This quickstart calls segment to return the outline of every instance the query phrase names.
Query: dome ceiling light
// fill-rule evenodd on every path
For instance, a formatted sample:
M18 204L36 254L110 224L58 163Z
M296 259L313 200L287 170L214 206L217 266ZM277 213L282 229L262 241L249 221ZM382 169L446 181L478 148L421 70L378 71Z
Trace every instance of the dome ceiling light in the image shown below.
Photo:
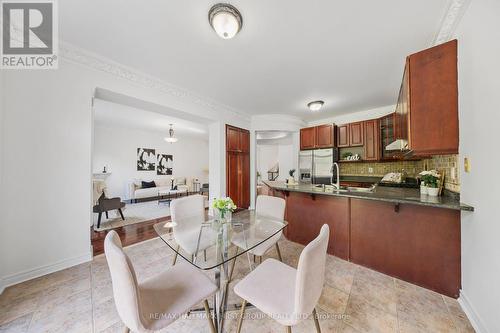
M212 27L219 36L224 39L230 39L234 37L241 29L243 21L240 12L233 6L229 4L222 3L218 3L211 7L208 14L209 22Z
M312 111L315 112L315 111L319 111L322 107L324 105L324 101L320 100L316 101L313 101L307 104L308 108Z
M177 139L174 135L173 124L169 124L170 126L169 132L169 136L164 138L165 141L170 143L174 143L178 141L178 137Z

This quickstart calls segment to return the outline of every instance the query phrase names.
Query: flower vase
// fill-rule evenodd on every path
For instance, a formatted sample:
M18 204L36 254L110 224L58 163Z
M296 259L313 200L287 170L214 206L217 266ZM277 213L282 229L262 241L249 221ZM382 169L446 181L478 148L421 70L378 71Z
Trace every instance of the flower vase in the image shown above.
M422 195L426 195L428 194L428 190L427 186L422 184L421 186L420 184L420 194Z
M439 188L437 187L433 188L435 187L428 187L427 190L429 196L434 196L434 197L438 196L439 192Z
M224 211L217 209L214 210L215 215L215 219L218 223L223 224L231 222L232 216L232 212L230 211Z

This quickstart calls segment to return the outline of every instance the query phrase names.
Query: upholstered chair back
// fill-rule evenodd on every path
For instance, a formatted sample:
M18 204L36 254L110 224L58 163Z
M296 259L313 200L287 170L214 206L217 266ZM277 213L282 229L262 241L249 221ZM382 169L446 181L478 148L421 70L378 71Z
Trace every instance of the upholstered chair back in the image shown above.
M329 226L325 223L321 229L319 235L304 248L300 256L297 271L295 291L295 315L310 314L315 307L321 295L325 277L325 269L327 248L329 239Z
M286 202L284 199L276 197L264 195L258 195L256 202L256 207L255 209L257 214L267 216L279 220L283 220L284 218Z
M171 217L173 222L187 218L191 218L198 217L203 221L205 215L204 198L202 195L197 194L197 195L186 196L186 197L173 200L170 205Z
M115 231L110 231L106 236L104 244L106 257L111 275L114 299L118 313L126 326L133 331L142 331L143 329L139 305L139 290L136 275L133 267L127 255L124 253L120 239L118 235Z

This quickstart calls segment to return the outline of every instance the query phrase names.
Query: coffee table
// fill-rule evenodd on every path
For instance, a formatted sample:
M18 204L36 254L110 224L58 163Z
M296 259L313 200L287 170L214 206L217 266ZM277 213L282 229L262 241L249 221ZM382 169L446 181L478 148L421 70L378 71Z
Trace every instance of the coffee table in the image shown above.
M184 195L187 195L187 191L183 190L173 190L170 189L166 190L159 190L158 193L158 204L163 203L165 203L170 204L171 200L180 197Z

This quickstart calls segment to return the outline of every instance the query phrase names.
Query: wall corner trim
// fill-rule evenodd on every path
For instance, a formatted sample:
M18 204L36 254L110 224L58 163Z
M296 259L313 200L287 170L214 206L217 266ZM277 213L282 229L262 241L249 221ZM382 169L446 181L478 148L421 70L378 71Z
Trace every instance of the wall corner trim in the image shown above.
M87 262L91 261L93 257L91 252L89 252L81 255L63 260L52 264L41 266L37 268L28 270L18 273L4 277L0 279L0 294L3 293L4 289L10 286L33 279L42 276L62 270L68 268Z
M451 40L455 33L457 27L460 21L467 9L471 1L472 0L450 0L450 3L446 12L442 19L439 29L436 34L432 42L431 47Z
M480 317L478 313L474 308L469 299L466 295L462 289L460 292L460 296L458 300L459 303L462 309L465 313L470 321L473 327L476 331L478 333L489 333Z

